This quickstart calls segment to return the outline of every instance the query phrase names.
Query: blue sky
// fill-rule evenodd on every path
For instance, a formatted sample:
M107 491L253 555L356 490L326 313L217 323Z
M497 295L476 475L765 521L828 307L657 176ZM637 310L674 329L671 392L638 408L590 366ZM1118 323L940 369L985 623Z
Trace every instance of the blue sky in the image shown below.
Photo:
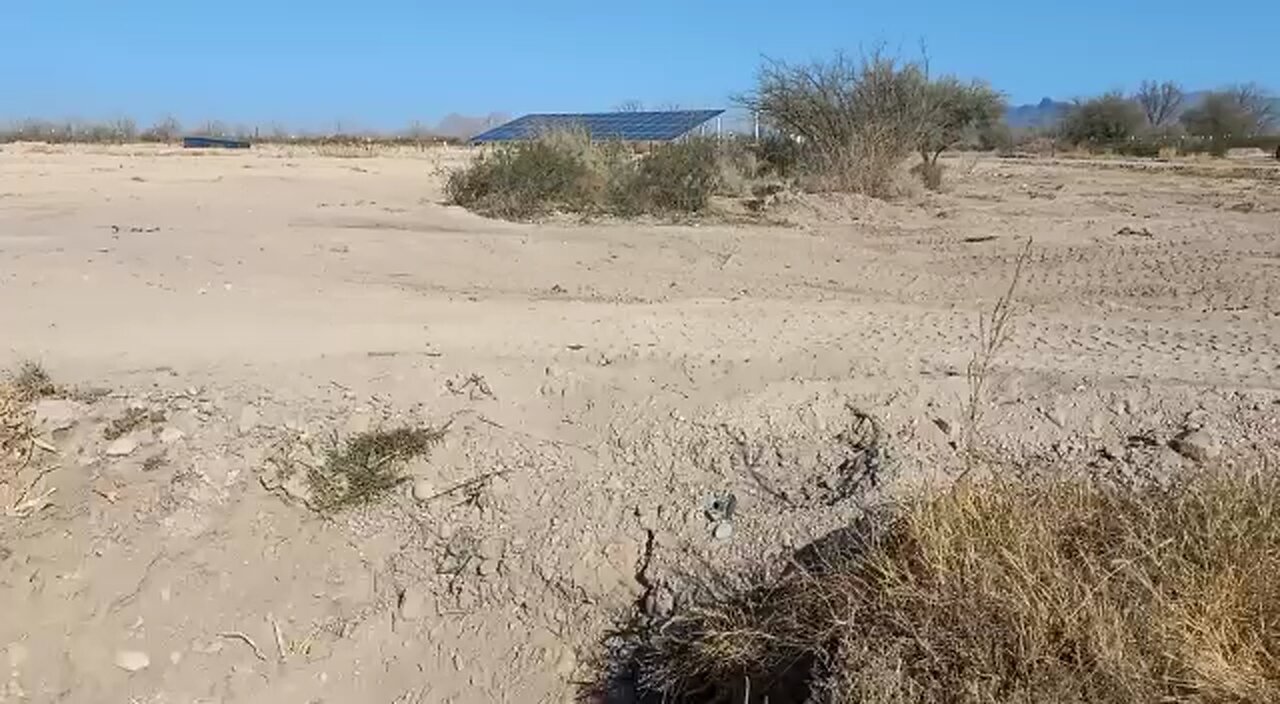
M688 107L723 107L730 95L749 88L761 55L799 62L882 43L909 54L925 40L936 71L986 78L1018 103L1131 88L1144 77L1177 79L1192 90L1252 79L1280 92L1280 1L1238 0L1230 5L1240 20L1223 19L1201 2L1129 0L1031 1L876 3L830 0L631 0L453 1L353 0L183 2L179 0L0 0L0 118L42 117L98 119L131 116L146 124L168 113L188 122L208 119L326 129L341 121L346 127L399 128L418 120L430 125L449 112L472 113L607 109L626 99Z

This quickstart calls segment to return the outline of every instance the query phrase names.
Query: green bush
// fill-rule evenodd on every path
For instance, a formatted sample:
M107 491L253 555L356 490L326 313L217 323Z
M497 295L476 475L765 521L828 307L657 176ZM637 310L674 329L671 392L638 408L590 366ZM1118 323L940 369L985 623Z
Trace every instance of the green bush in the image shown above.
M479 213L504 219L525 220L557 212L632 216L644 214L666 215L703 213L723 181L720 148L714 140L691 140L660 145L639 157L620 143L593 143L585 133L550 133L535 140L505 144L478 156L470 165L449 174L444 188L449 201Z
M1155 158L1160 156L1162 145L1158 142L1139 140L1115 145L1112 150L1114 153L1125 156L1144 158Z
M573 211L582 210L591 202L590 169L580 154L551 139L538 140L500 145L491 152L480 154L470 166L450 173L445 186L446 195L451 202L483 214L506 219L528 219L560 209Z
M1138 134L1145 124L1146 118L1141 107L1137 102L1117 93L1111 93L1096 98L1075 104L1070 110L1062 122L1062 136L1069 142L1076 145L1107 145L1127 140Z
M721 181L719 160L716 143L711 140L699 139L660 145L637 162L629 189L638 195L643 211L653 213L696 213L704 211Z

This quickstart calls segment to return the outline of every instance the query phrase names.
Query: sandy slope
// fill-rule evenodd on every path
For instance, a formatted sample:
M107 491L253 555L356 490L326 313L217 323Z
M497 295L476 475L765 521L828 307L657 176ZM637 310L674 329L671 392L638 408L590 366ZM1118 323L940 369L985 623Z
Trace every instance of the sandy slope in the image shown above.
M273 702L570 701L603 635L645 592L637 576L651 534L654 550L642 580L658 585L653 601L681 591L684 571L729 568L744 558L801 544L856 514L857 496L830 505L827 480L857 407L879 418L888 434L882 480L934 480L959 464L940 425L958 426L977 314L1002 292L1026 237L1034 237L1015 334L1002 355L986 425L994 443L1028 456L1132 473L1186 462L1161 443L1184 428L1205 426L1232 461L1277 445L1280 386L1280 168L1263 161L1142 165L1118 162L954 160L952 192L896 204L809 198L780 206L781 226L494 223L439 204L440 169L466 156L443 149L350 160L282 150L198 155L151 148L6 146L0 153L0 363L38 357L63 383L110 388L111 396L72 409L75 424L47 435L53 505L28 519L0 518L0 647L8 647L0 701ZM439 490L496 471L479 489L420 503L407 496L326 522L266 491L258 480L284 436L353 431L407 420L452 424L446 445L412 471ZM133 405L166 417L134 433L137 449L109 457L102 427ZM702 503L714 491L737 496L732 538L715 540ZM150 665L131 674L114 662L121 651L145 652ZM492 394L458 390L471 375L482 376Z

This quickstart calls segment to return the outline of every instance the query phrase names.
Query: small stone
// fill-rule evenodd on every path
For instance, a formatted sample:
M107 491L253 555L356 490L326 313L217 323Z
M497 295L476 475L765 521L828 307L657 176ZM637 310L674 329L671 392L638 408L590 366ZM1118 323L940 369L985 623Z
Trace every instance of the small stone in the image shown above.
M1205 430L1194 430L1185 432L1173 439L1169 446L1183 456L1196 462L1203 463L1216 459L1222 451L1215 438Z
M247 405L242 410L239 416L237 427L241 434L245 434L249 433L257 427L260 416L256 407L251 405Z
M129 672L136 672L147 668L150 664L149 656L145 652L128 650L117 651L115 658L115 665L120 668Z
M163 429L160 435L160 441L166 445L171 445L180 441L185 437L185 433L181 430L175 427L170 426Z
M727 540L733 536L734 530L732 523L727 521L723 521L715 525L713 532L714 538L718 540Z
M401 618L408 621L416 621L427 615L428 595L423 585L414 584L406 588L401 592L399 602L399 613Z
M7 650L7 658L10 669L17 669L23 666L29 658L29 652L26 646L18 642L13 642L8 645Z
M34 404L34 424L43 430L51 432L62 430L72 427L83 413L84 407L77 402L61 399L42 399Z
M491 576L497 572L498 565L498 561L494 559L485 559L480 561L477 568L477 573L481 576Z
M645 596L644 608L647 615L654 618L663 619L671 615L675 609L675 596L671 589L663 585L659 585Z
M573 675L577 667L577 657L572 649L565 647L562 650L556 664L556 672L563 678L568 678Z
M344 424L344 431L349 435L355 435L367 432L373 427L373 419L370 414L363 412L356 412L349 416Z
M412 497L418 501L426 501L433 497L435 493L435 488L429 480L422 478L414 480L412 487Z
M181 662L182 658L182 653L179 651L172 651L169 656L170 662L175 665L177 665Z
M139 444L138 440L131 436L124 436L113 441L105 450L105 455L113 457L122 457L130 455L138 448Z

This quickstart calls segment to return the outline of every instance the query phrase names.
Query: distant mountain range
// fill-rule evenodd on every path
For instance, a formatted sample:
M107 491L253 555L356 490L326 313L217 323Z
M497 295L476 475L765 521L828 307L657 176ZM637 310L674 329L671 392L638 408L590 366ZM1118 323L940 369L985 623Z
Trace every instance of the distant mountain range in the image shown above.
M1046 97L1038 103L1014 106L1010 106L1006 112L1006 121L1009 126L1015 128L1035 128L1051 126L1060 120L1070 108L1071 103L1059 101Z
M1070 108L1073 103L1065 101L1060 101L1046 97L1038 103L1014 106L1010 106L1006 113L1006 121L1010 127L1019 128L1034 128L1051 126L1063 117ZM1186 94L1183 104L1183 110L1198 104L1209 91L1194 91ZM1276 106L1276 112L1280 114L1280 97L1273 101Z

